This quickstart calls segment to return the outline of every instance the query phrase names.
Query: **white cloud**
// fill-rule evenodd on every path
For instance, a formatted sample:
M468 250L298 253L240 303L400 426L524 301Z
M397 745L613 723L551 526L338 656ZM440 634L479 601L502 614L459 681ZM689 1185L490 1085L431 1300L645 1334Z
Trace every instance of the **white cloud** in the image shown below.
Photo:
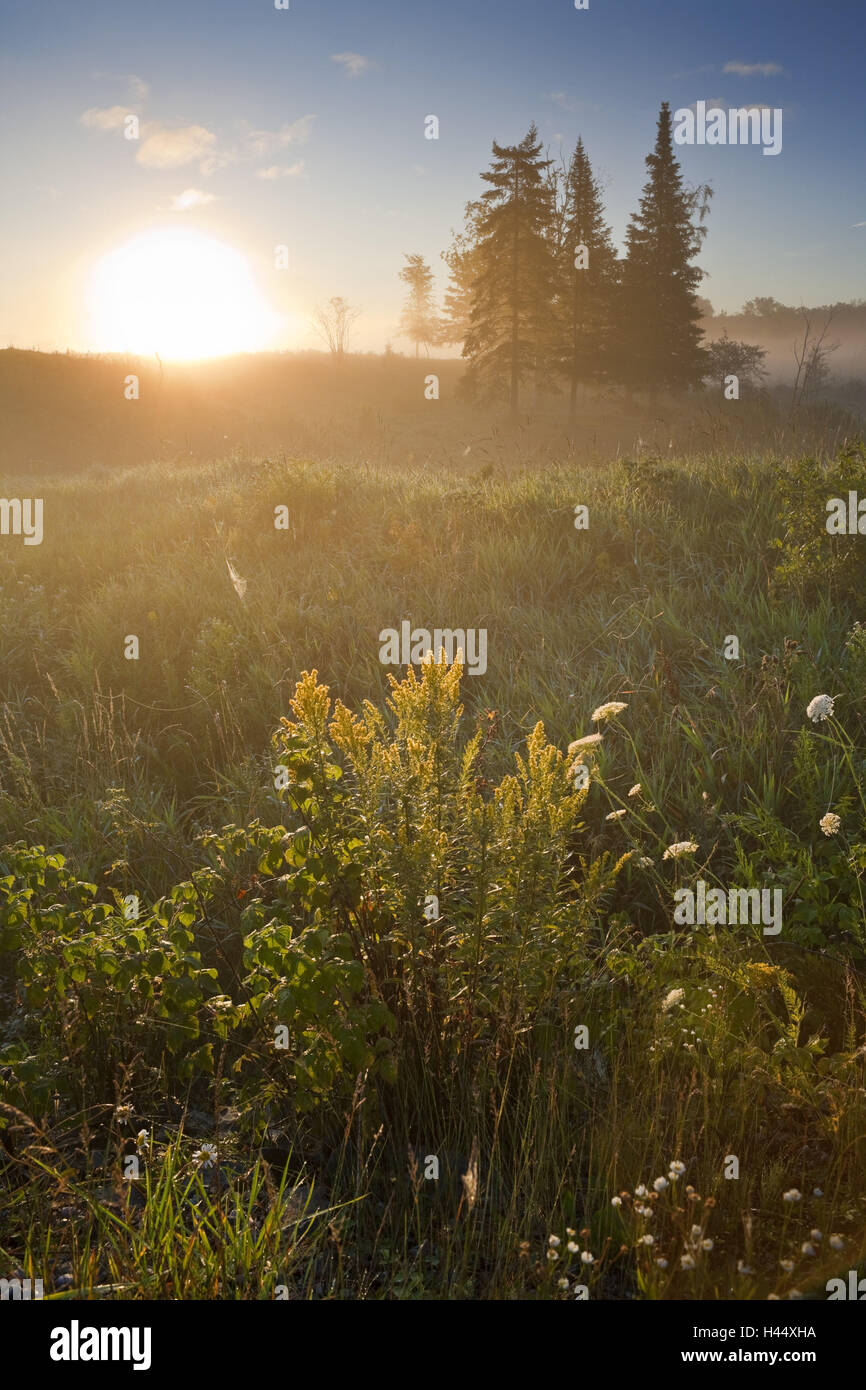
M569 112L577 112L580 106L580 103L568 98L564 91L555 91L544 94L546 98L560 109Z
M372 60L362 55L351 52L343 52L331 55L331 61L345 65L347 76L356 77L377 66Z
M305 160L300 160L289 166L274 165L256 170L256 177L265 180L276 180L285 177L299 176L303 172L305 165Z
M293 143L301 144L306 142L310 137L315 114L308 114L289 124L283 125L278 131L256 130L251 131L249 137L249 152L252 157L261 158L277 149Z
M84 111L80 117L81 123L88 127L108 131L121 129L127 116L131 114L129 107L119 106L114 106L110 108L90 108Z
M783 74L784 70L778 63L773 62L749 64L738 62L729 62L723 66L723 73L730 73L745 77L758 76L771 76Z
M216 137L212 132L201 126L190 126L167 129L157 125L148 125L141 130L144 137L136 156L137 162L146 168L157 169L178 168L195 161L202 161L202 172L211 172L215 166L214 149Z
M866 221L862 221L851 225L855 228L859 228L866 227Z
M180 212L187 211L207 204L214 201L214 195L194 188L188 188L181 193L173 197L170 207L171 211Z

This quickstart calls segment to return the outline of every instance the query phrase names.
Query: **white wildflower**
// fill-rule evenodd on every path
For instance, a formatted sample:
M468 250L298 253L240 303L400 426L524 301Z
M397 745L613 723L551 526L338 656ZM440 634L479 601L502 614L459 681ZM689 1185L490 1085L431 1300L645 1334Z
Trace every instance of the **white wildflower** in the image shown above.
M627 703L616 701L612 701L601 705L594 710L591 717L592 722L602 722L617 716L628 707Z
M834 712L834 698L824 693L813 698L807 707L806 713L812 722L819 723L832 716Z
M664 852L662 860L677 859L687 854L692 854L697 852L698 848L698 844L692 841L673 842Z
M577 752L581 750L599 745L603 740L603 735L596 732L585 736L571 743L568 747L568 755L572 756Z

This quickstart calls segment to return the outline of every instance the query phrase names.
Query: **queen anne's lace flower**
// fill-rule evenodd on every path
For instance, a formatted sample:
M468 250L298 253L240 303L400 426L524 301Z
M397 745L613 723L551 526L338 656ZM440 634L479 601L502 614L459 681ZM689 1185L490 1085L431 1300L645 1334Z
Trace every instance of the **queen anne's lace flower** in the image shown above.
M807 716L815 723L823 722L834 714L834 697L824 694L820 694L812 699L807 707Z
M664 852L663 856L663 860L676 859L686 854L691 854L696 852L698 848L698 844L692 841L684 841L680 842L676 842L668 847Z
M598 746L603 740L603 735L597 732L585 736L571 743L568 748L569 757L573 755L578 751L583 749Z
M616 701L612 701L601 705L594 710L591 717L593 722L602 722L618 715L628 707L627 703Z

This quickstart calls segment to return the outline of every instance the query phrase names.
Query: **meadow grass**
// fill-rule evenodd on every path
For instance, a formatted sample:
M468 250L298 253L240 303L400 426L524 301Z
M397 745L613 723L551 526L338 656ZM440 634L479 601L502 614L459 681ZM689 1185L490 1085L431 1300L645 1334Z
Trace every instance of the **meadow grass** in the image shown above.
M271 1007L269 920L238 916L227 889L297 925L347 924L365 979L359 995L346 963L339 1027L311 1002L303 1036L324 1071L285 1077L257 1059L251 1016L237 1017L243 1066L203 995L195 1040L211 1038L207 1062L185 1069L164 1042L174 1016L124 1012L105 976L98 1023L71 991L53 1002L32 992L53 961L88 989L95 978L72 933L78 890L38 867L21 914L21 859L2 851L15 938L2 1002L2 1265L45 1278L58 1296L139 1297L315 1297L466 1298L557 1297L763 1297L815 1290L865 1257L863 1067L864 674L857 595L822 583L822 571L779 577L777 541L792 546L778 492L796 459L725 451L522 467L518 454L432 469L245 457L6 481L7 494L43 496L46 538L38 549L7 538L0 553L0 839L63 853L72 876L96 884L98 902L134 893L148 906L208 865L221 884L211 909L189 907L178 951L210 965L233 1009ZM407 710L403 737L389 684L378 635L407 617L414 626L487 629L488 671L462 677L459 750L477 736L471 777L454 762L425 763L448 739L421 718L456 710L456 691ZM289 800L274 788L274 764L302 754L271 743L303 671L313 671L353 713L366 701L387 714L372 740L379 761L362 776L341 746L336 785L350 788L351 815L299 764ZM672 890L701 876L712 883L783 887L786 928L777 940L745 927L684 932L672 924ZM342 882L353 855L365 888L343 906L315 894L298 859L290 894L259 841L269 826L295 833L313 809L329 821L317 882ZM585 795L569 791L567 745L595 728L590 713L606 700L628 707L605 730ZM436 873L453 903L445 937L418 934L416 902ZM389 1045L364 1015L361 1001L386 1002L395 1020ZM824 691L836 697L835 718L813 726L805 706ZM501 853L483 902L482 828ZM245 945L243 989L237 951L211 949L215 923ZM124 1182L121 1167L139 1127L143 1177ZM553 761L545 773L533 730L540 719ZM688 861L664 861L666 845L695 842ZM507 776L541 759L519 796ZM155 907L153 931L177 931L177 919ZM590 1049L573 1048L575 1023L589 1025ZM126 635L139 636L140 660L123 659ZM818 828L827 811L841 815L838 836ZM575 505L589 507L589 529L574 529ZM123 925L112 918L112 951L123 952ZM305 938L278 940L284 963ZM274 529L277 506L289 507L289 530ZM426 1156L438 1157L439 1180L424 1178ZM728 1155L739 1158L739 1179L723 1177ZM399 816L420 807L410 835Z

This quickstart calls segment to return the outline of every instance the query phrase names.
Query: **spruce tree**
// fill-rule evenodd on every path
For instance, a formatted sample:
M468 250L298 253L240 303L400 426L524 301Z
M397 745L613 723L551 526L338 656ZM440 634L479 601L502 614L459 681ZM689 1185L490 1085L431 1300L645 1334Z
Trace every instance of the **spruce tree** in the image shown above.
M406 265L399 271L399 277L408 288L407 299L401 316L400 333L414 342L416 358L422 343L429 352L429 344L439 341L440 325L433 298L433 274L419 253L405 254Z
M699 386L708 369L707 355L701 347L700 311L695 294L704 272L690 263L700 247L705 229L693 221L699 198L703 195L702 221L710 189L688 190L683 184L680 168L673 154L670 106L664 101L659 114L655 151L646 158L649 175L638 208L627 230L619 320L620 359L617 365L617 376L631 386L656 391L663 388L680 389Z
M562 182L557 285L557 316L559 339L559 363L569 382L570 410L574 415L579 382L601 382L608 373L612 322L614 313L618 263L609 228L605 222L601 193L583 144L580 138Z
M479 270L478 261L479 224L483 208L482 203L478 200L465 203L464 226L459 232L452 232L452 245L440 255L450 273L443 300L443 315L440 326L439 343L463 345L469 331L473 286Z
M541 159L541 146L534 123L519 145L503 147L494 142L492 168L481 177L492 186L483 192L469 328L462 353L469 360L468 379L470 389L493 393L506 391L513 413L518 409L520 383L530 371L539 374L545 369L545 348L550 339L553 302L554 257L548 237L552 218L550 187L545 175L552 161Z

